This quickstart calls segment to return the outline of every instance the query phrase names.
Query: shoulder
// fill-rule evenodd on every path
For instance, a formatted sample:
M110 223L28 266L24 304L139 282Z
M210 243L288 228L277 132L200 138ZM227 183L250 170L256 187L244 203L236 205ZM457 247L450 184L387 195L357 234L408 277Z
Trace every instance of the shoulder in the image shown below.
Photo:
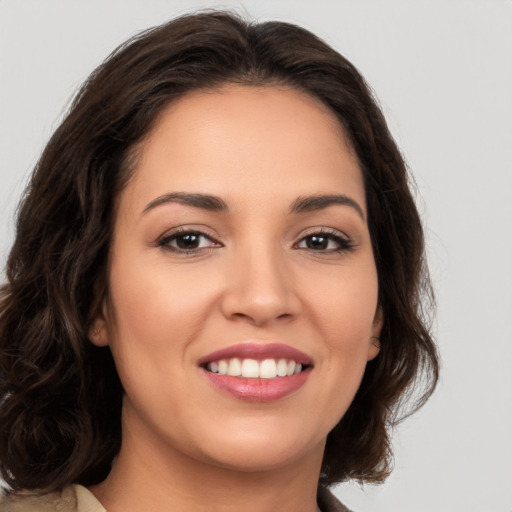
M343 505L330 491L327 487L319 486L317 496L317 501L319 507L322 512L351 512L348 508Z
M0 512L107 512L104 508L87 489L79 485L65 487L62 491L40 495L26 493L14 496L7 496L0 500ZM318 504L322 512L350 512L327 488L320 486L317 495Z
M42 495L38 495L33 493L24 493L16 495L10 495L0 499L0 512L106 512L103 507L87 489L79 485L71 485L59 491Z

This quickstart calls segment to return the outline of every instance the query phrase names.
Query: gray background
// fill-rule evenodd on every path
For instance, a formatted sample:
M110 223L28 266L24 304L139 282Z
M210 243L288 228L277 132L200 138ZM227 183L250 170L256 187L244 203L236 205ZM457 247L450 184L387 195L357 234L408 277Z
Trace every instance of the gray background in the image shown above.
M361 489L352 483L340 486L335 490L347 505L360 512L458 512L512 512L512 199L512 2L504 0L422 0L352 1L290 0L227 2L192 1L0 0L0 261L2 268L13 236L13 212L29 172L76 88L113 48L135 32L200 6L233 7L258 19L282 19L304 25L325 39L355 63L376 91L393 132L415 176L419 190L418 201L428 227L428 249L434 281L438 291L438 338L443 360L443 377L437 394L423 410L403 424L395 433L396 470L382 487Z

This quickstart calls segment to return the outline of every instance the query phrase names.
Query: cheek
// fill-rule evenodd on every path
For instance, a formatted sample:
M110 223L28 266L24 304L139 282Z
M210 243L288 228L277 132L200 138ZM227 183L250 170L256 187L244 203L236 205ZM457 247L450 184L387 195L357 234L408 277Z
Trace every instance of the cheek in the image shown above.
M315 293L311 293L309 304L310 315L325 351L321 360L325 362L320 369L323 380L325 407L330 418L331 426L335 425L348 408L356 393L364 373L368 359L374 356L373 341L378 295L377 275L373 261L364 266L352 267L346 272L342 269L337 269L338 275L333 270L329 279L326 278L316 282Z
M189 392L183 370L185 366L184 361L188 356L188 347L197 336L206 305L211 302L211 296L197 286L192 275L185 278L175 274L171 278L169 274L149 264L129 265L129 261L118 261L111 275L111 290L112 302L115 306L111 334L111 348L119 375L129 401L139 412L150 410L158 411L165 423L170 421L166 411L175 396L187 397ZM175 390L171 395L167 390Z
M168 373L169 366L174 366L177 372L188 354L187 348L199 334L204 325L205 320L215 303L220 284L218 276L205 276L203 272L192 272L185 268L173 271L166 265L155 265L151 260L131 262L128 253L117 260L110 278L112 302L115 306L114 313L114 328L111 334L114 356L119 364L129 364L138 366L137 374L142 371L142 361L148 362L146 366Z
M378 292L378 286L376 270L372 260L367 265L346 269L340 269L337 273L333 272L321 280L317 278L315 288L311 295L310 306L316 316L318 328L324 330L329 337L344 341L347 347L353 344L355 349L360 346L362 340L367 340L371 338L377 308Z

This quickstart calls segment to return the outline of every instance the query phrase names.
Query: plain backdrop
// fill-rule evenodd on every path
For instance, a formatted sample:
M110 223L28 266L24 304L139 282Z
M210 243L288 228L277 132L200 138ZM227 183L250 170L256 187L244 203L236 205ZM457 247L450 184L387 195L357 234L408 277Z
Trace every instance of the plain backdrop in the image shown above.
M504 0L386 0L376 1L268 0L211 2L166 0L0 0L0 262L2 269L13 237L14 210L28 175L79 83L120 43L138 31L199 7L230 7L259 20L276 19L295 22L315 32L354 62L376 91L391 128L407 160L418 185L418 203L426 223L430 264L438 296L437 337L443 361L442 381L431 403L395 431L395 470L384 486L360 489L355 483L338 486L336 492L348 506L359 512L512 512L512 19L512 2Z

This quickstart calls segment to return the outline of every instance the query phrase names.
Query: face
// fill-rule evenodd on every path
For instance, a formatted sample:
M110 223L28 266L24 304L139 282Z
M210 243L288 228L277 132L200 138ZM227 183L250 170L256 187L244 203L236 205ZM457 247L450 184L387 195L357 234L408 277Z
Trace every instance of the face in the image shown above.
M381 324L377 304L377 277L368 228L363 179L356 157L336 117L316 99L289 88L228 86L216 91L192 93L169 106L140 148L135 174L120 195L111 250L109 277L110 299L90 336L93 343L110 346L126 393L123 406L123 444L129 430L132 442L160 454L178 453L200 463L247 471L274 468L322 457L326 436L345 413L358 389L367 361L378 354L376 340Z

